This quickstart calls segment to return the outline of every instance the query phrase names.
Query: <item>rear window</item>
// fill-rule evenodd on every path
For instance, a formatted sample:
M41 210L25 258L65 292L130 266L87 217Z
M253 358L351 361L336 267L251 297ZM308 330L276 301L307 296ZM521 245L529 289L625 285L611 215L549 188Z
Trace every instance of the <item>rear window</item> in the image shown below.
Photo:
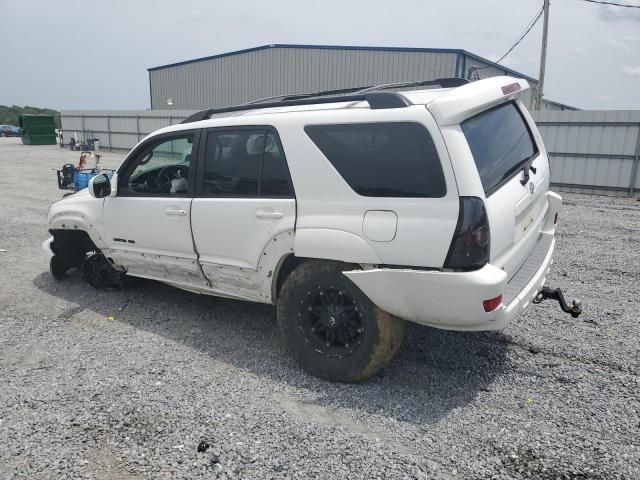
M521 168L523 164L537 154L538 150L533 140L531 133L520 112L514 103L510 102L488 110L462 122L461 126L472 153L486 194L489 195Z
M360 195L374 197L443 197L446 193L446 186L441 164L432 139L426 128L419 124L407 122L395 122L391 123L372 123L321 125L305 126L305 132L354 191Z

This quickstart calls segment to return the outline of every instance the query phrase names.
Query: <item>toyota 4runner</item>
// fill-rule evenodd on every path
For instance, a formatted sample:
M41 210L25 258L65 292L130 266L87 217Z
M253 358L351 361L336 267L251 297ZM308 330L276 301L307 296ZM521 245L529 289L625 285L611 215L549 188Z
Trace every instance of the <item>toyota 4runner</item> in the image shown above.
M543 296L545 278L551 265L561 197L549 190L550 176L548 157L537 127L519 97L529 86L523 79L496 77L469 83L457 78L271 98L239 106L201 111L179 124L155 131L133 148L111 179L101 174L92 179L87 189L53 204L48 215L51 238L44 243L53 276L61 279L71 267L80 269L85 279L95 287L119 285L128 276L152 279L194 292L277 305L278 326L284 345L307 372L333 381L357 381L371 376L393 357L402 341L405 320L447 330L496 330L503 329L534 300Z

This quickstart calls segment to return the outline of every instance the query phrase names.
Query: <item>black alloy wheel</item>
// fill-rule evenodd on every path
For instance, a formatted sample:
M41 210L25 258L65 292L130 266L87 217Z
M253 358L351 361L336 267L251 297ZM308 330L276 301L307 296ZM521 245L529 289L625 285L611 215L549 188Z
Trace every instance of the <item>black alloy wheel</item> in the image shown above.
M343 272L358 270L358 266L335 261L313 260L309 259L294 269L285 280L277 297L277 319L281 338L286 348L303 369L313 375L335 382L357 382L372 376L391 360L400 347L404 332L404 321L389 314L376 306Z
M301 329L307 342L318 352L330 358L344 358L352 355L361 344L365 331L365 323L356 301L344 290L330 286L326 288L319 287L309 292L300 309L299 316Z

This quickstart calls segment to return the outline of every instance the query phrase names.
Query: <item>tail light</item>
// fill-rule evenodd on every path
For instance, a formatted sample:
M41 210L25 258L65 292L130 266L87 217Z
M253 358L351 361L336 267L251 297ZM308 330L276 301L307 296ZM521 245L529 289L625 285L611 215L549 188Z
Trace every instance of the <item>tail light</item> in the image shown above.
M502 295L499 295L499 296L486 300L483 301L483 307L486 313L487 312L491 312L497 309L502 303Z
M484 203L479 197L461 197L459 215L457 225L445 263L444 268L460 270L476 270L488 263L490 251L490 232L486 210Z

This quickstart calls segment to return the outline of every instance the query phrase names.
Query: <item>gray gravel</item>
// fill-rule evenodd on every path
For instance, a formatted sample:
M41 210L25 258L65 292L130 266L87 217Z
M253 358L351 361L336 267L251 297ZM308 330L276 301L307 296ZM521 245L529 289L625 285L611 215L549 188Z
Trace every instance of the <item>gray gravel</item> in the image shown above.
M195 295L151 282L139 282L125 290L101 292L88 287L76 274L62 284L51 279L40 245L46 237L45 215L50 202L60 198L52 169L79 155L56 147L26 147L14 139L0 139L0 250L0 322L0 479L92 478L107 479L162 478L502 478L598 478L640 478L639 324L640 272L640 201L565 194L554 269L548 283L584 300L586 311L579 321L572 321L550 302L530 309L503 333L447 333L411 324L405 343L396 360L378 377L360 385L335 385L307 376L294 365L277 340L274 307ZM116 165L121 156L110 153L105 163ZM205 439L211 447L198 454L197 445Z

